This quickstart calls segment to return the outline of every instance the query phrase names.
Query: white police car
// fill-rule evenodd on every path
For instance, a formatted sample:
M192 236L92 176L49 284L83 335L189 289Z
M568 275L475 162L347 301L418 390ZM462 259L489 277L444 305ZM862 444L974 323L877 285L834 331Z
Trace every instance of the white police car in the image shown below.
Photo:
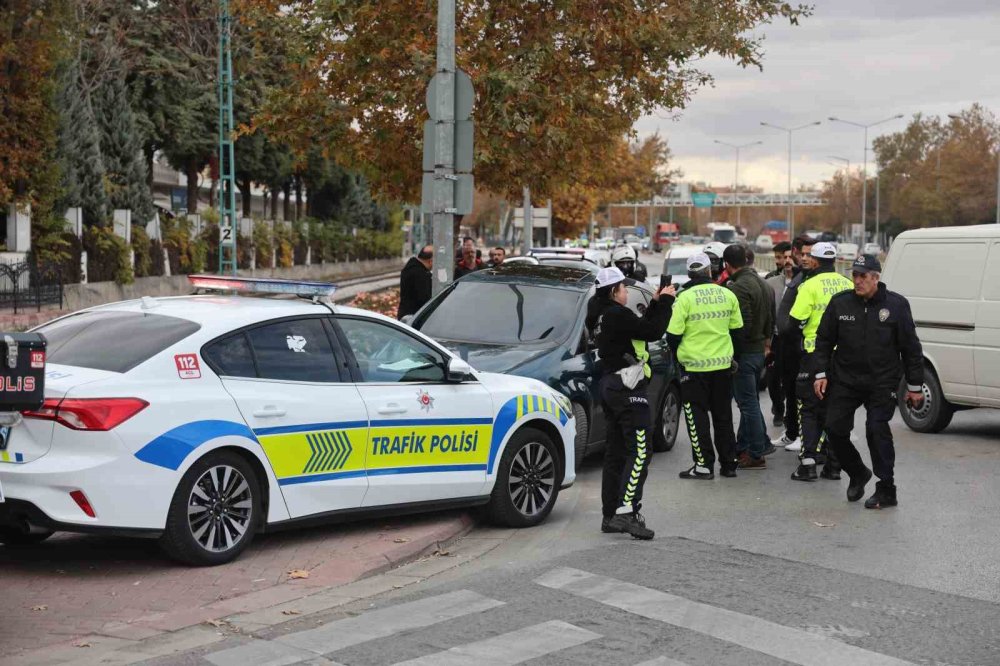
M56 530L157 537L172 556L192 564L219 564L237 557L258 531L367 513L394 514L444 507L485 504L492 519L509 526L535 526L550 513L560 489L573 482L575 425L568 400L540 382L526 378L477 372L431 339L388 318L358 309L329 306L317 297L333 292L329 284L194 276L190 282L198 288L296 293L313 299L204 295L125 301L76 313L37 328L49 341L44 406L0 438L0 540L8 544L40 541Z

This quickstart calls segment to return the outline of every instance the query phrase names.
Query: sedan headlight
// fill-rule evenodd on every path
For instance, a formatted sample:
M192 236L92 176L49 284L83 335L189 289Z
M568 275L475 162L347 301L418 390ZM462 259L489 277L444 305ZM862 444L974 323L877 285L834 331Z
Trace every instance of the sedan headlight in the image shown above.
M571 419L573 416L573 411L572 404L569 398L563 394L558 392L553 392L553 396L558 405L565 411Z

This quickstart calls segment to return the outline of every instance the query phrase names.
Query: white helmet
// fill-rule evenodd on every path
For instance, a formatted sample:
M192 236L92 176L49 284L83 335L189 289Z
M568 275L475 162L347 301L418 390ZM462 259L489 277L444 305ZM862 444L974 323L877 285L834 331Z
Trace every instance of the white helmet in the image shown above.
M636 261L636 253L632 247L628 245L620 245L615 247L612 253L611 259L612 263L617 263L621 261Z
M726 248L726 245L720 242L716 241L710 243L705 246L704 251L706 254L713 255L717 258L721 259Z

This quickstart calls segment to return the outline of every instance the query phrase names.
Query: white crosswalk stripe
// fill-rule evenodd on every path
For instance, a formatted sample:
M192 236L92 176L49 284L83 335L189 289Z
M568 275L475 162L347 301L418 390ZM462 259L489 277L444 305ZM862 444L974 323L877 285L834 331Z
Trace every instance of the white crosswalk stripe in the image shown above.
M688 664L663 656L637 664L634 666L688 666Z
M657 590L571 568L557 568L536 579L537 583L638 615L694 631L802 666L840 666L844 664L864 664L868 666L913 666L909 662L860 648L826 637L778 624L756 617L692 601Z
M477 666L511 666L561 650L576 646L601 637L595 633L561 621L551 621L528 627L491 638L455 647L445 651L403 662L396 666L465 666L473 663Z

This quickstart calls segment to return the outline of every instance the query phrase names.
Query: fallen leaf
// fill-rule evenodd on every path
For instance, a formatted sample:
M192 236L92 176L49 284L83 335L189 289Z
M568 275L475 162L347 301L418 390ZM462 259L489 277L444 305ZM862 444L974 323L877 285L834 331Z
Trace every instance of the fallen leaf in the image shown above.
M835 526L835 523L830 523L830 524L813 521L813 524L818 527L822 528L826 528Z
M410 541L410 539L405 537L400 537L395 539L394 538L394 543L406 543Z
M283 610L282 613L284 615L297 615L301 614L301 612L297 610Z
M36 605L31 608L32 611L43 611L48 610L48 606L46 605Z
M450 551L446 550L442 550L438 549L434 554L441 557L447 557L451 556L451 555Z
M207 620L206 623L215 627L221 627L225 625L225 622L218 620Z
M133 583L133 586L137 586L141 584L139 583L142 581L137 581Z
M287 572L290 579L304 579L309 578L310 572L306 570L297 569Z
M81 643L76 643L74 646L78 648L88 648L92 647L92 644L88 642L79 642Z

